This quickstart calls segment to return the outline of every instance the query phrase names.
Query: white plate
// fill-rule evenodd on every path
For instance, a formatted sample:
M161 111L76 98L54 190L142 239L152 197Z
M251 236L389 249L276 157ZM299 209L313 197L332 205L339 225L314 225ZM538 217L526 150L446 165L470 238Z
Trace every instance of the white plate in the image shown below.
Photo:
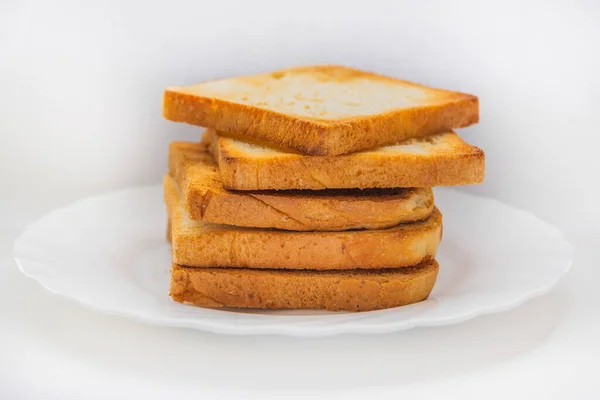
M344 333L379 333L404 330L418 326L434 326L460 322L481 314L507 310L550 290L570 268L572 248L557 229L526 212L511 208L497 201L473 196L450 189L436 189L436 203L444 215L444 236L437 258L441 266L438 281L429 299L418 304L386 310L358 313L334 313L311 311L212 310L175 303L168 297L170 261L170 247L165 238L166 217L161 185L129 189L98 197L87 198L51 213L29 227L15 243L15 257L22 272L52 292L64 295L91 307L109 313L124 315L153 324L191 328L229 334L279 334L301 336L320 336Z

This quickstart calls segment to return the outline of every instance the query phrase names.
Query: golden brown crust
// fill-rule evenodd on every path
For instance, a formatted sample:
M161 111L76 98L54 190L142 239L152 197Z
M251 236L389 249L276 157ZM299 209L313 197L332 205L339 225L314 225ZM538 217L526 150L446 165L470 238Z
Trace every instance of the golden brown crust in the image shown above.
M227 307L246 308L293 309L324 309L334 311L366 311L401 306L421 301L427 298L435 283L439 268L436 260L429 260L413 267L372 271L364 270L342 271L314 271L256 270L236 268L191 268L173 264L170 292L171 297L178 302L213 308Z
M166 179L165 184L165 200L171 220L173 260L176 264L198 267L234 267L298 269L319 269L396 268L410 266L434 257L441 238L442 228L442 215L436 208L430 217L425 221L401 225L388 229L333 232L300 232L226 226L190 220L181 202L180 194L173 180Z
M219 136L213 129L206 129L202 142L211 152L218 163L222 183L225 188L235 190L278 190L301 189L315 190L349 188L387 188L449 186L480 183L484 180L485 166L485 155L482 150L465 142L453 132L447 132L420 139L414 139L396 146L332 157L306 156L274 149L267 154L252 155L246 149L249 145L231 138ZM411 144L418 146L425 146L423 150L409 151Z
M221 183L217 167L210 154L203 152L203 145L198 143L175 142L170 145L169 154L169 171L181 189L185 207L191 219L220 224L251 227L274 228L299 231L334 231L354 229L381 229L404 223L422 220L428 218L433 209L433 195L430 188L422 189L417 188L362 191L356 190L341 190L310 192L305 191L283 192L235 192L224 189Z
M213 97L206 97L196 93L188 93L177 88L170 88L165 91L163 99L163 116L168 120L213 128L219 131L232 132L241 132L249 138L263 139L311 155L331 156L349 153L391 144L411 138L430 135L449 129L464 127L479 122L479 105L477 97L463 93L427 88L432 94L431 99L424 103L408 108L400 108L372 115L332 120L322 120L283 113ZM350 75L356 74L379 80L418 87L424 86L400 80L338 66L316 66L277 71L272 74L312 71L320 73L327 70L332 74L339 74L342 82Z

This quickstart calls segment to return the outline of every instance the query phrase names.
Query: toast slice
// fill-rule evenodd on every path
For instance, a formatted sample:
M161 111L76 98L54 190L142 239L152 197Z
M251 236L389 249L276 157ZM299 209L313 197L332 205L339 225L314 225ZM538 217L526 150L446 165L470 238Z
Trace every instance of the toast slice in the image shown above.
M341 66L326 65L293 68L262 74L210 81L186 87L174 86L166 89L163 100L163 115L167 120L214 128L219 131L241 133L247 138L261 139L311 155L338 155L388 145L414 137L425 136L454 128L464 127L478 122L479 108L477 96L428 87L405 81Z
M170 296L178 302L213 308L228 307L282 309L324 309L334 311L365 311L395 307L414 303L427 299L435 283L439 268L436 260L427 260L414 267L380 270L320 271L248 269L244 268L201 268L185 267L174 264L171 273Z
M249 227L273 228L300 231L335 231L355 229L379 229L426 219L433 210L433 194L430 188L351 190L245 192L225 190L221 184L218 168L209 153L203 151L203 146L198 143L174 142L169 147L169 172L181 189L184 205L191 219L213 223Z
M239 227L190 220L183 204L179 190L174 180L168 177L165 180L165 200L171 228L173 263L193 267L232 267L333 270L337 269L376 268L395 268L411 266L434 257L441 239L442 229L442 216L436 208L427 220L410 224L401 224L389 229L333 232L301 232Z
M203 146L207 146L218 164L223 186L228 189L243 190L270 190L307 189L315 190L349 188L385 188L447 186L480 183L484 180L485 156L482 150L465 142L455 133L451 131L372 150L334 157L306 156L289 151L267 147L262 143L250 143L219 135L212 129L206 129L202 139Z

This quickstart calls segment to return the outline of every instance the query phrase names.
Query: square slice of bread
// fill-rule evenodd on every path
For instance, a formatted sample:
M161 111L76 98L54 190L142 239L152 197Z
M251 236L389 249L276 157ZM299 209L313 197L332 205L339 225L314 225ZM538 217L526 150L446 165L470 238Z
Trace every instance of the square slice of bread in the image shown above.
M213 308L229 307L242 308L285 309L324 309L334 311L365 311L395 307L414 303L427 299L434 285L439 271L438 263L432 259L423 262L413 267L379 270L320 271L251 269L243 268L204 268L186 267L174 264L171 271L170 296L178 302Z
M237 190L274 190L307 189L315 190L349 188L367 189L373 188L424 187L461 185L480 183L484 180L485 156L482 150L465 142L455 133L451 131L417 139L411 139L399 144L361 152L338 156L306 156L290 151L268 147L263 143L251 143L217 134L214 129L206 129L202 139L202 144L207 147L218 164L222 183L225 188Z
M190 219L182 202L180 191L174 179L167 176L165 180L165 200L170 221L173 259L174 264L197 267L230 267L333 270L363 268L370 269L407 267L434 258L442 235L442 215L436 208L427 220L408 224L401 224L391 228L376 230L361 230L334 232L302 232L240 227L207 223Z
M310 155L338 155L387 145L411 138L424 136L455 128L464 127L478 122L479 108L477 96L428 87L405 81L341 66L326 65L293 68L267 73L210 81L188 86L174 86L166 89L163 100L163 116L169 120L214 128L220 131L238 133L248 138L262 139Z
M184 205L191 219L220 224L250 227L273 228L300 231L337 231L353 229L379 229L426 219L432 212L434 203L432 190L428 188L354 190L292 191L230 191L223 188L217 166L200 143L173 142L169 149L169 172L181 189Z

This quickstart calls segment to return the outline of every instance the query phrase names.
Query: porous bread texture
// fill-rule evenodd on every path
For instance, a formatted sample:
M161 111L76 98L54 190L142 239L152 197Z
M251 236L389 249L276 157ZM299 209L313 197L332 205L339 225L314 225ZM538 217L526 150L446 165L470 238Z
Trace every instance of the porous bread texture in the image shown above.
M352 188L384 188L449 186L481 183L484 179L485 167L485 156L482 150L465 142L455 133L451 131L416 139L412 139L398 144L361 152L338 156L306 156L290 151L268 147L261 143L244 142L238 139L221 135L212 129L206 129L202 138L202 145L208 148L218 165L222 184L225 188L233 190L274 190L307 189L314 190Z
M420 137L477 123L479 116L478 97L462 93L432 88L393 78L336 65L321 65L286 69L275 72L210 81L188 86L173 86L166 89L163 99L163 116L169 120L214 128L220 131L238 133L248 138L262 139L311 155L339 155L391 144L414 137Z
M184 206L191 219L213 223L249 227L274 228L299 231L337 231L355 229L378 229L391 227L403 223L425 220L433 210L433 195L430 188L388 189L363 191L357 190L293 191L270 191L250 192L230 191L223 188L217 166L201 144L197 143L173 142L169 149L169 171L172 178L166 175L165 179L174 179L181 189Z
M324 309L334 311L367 311L401 306L425 300L429 295L435 283L439 269L437 261L431 259L412 267L380 270L325 271L280 270L235 268L201 268L185 267L174 264L171 273L170 296L178 302L213 308L229 307L244 308L288 309Z
M442 234L442 215L435 207L428 220L407 224L401 224L388 229L333 232L301 232L228 226L191 220L182 204L180 192L173 179L165 179L165 199L171 224L171 232L173 263L181 265L197 267L234 267L326 270L394 268L412 266L435 256Z

